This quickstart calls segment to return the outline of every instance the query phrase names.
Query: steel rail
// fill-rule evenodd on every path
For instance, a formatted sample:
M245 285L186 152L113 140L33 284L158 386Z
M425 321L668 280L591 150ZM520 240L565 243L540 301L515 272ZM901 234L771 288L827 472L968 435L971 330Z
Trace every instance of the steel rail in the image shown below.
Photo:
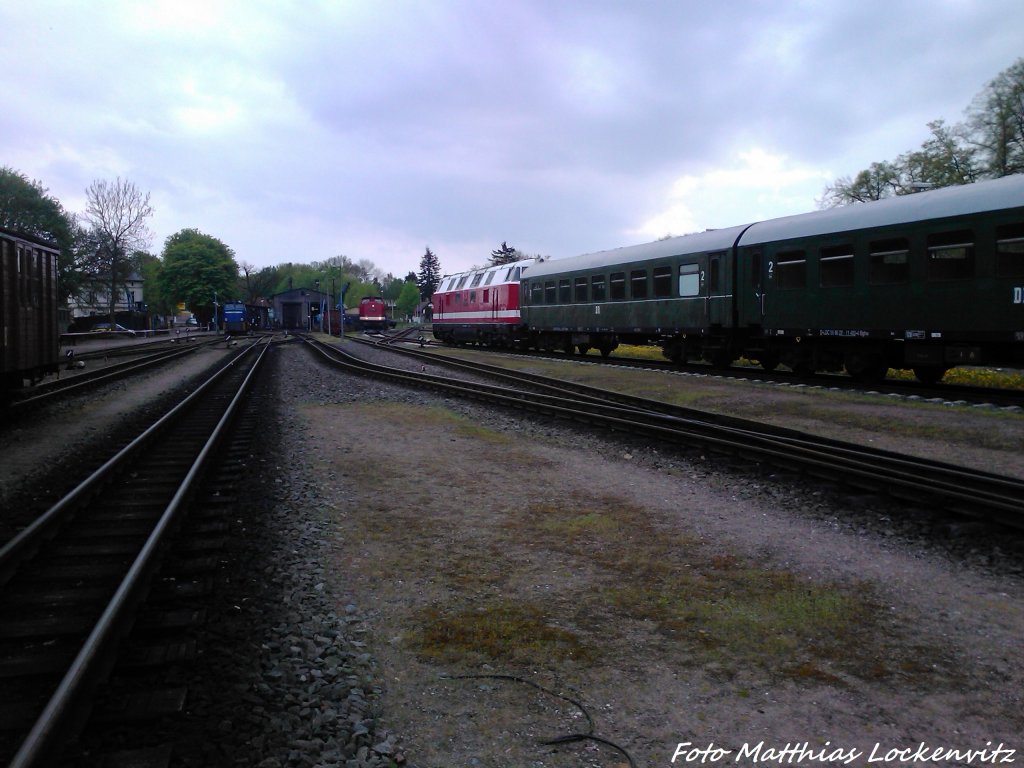
M205 468L246 394L270 346L264 345L250 369L166 507L95 625L10 763L8 768L35 768L51 758L61 731L74 715L78 702L93 683L112 642L118 638L118 629L127 613L131 611L141 597L158 562L158 556L166 539L175 526L188 495ZM110 460L51 509L35 524L24 531L0 553L0 560L7 562L24 554L32 542L37 542L54 521L76 505L117 467L147 445L170 424L203 397L257 347L251 346L244 350L188 397Z
M487 401L543 412L563 418L588 421L631 434L641 434L679 445L691 445L694 439L710 449L804 471L832 480L844 479L847 483L883 491L907 500L930 501L956 511L996 520L1013 527L1024 527L1024 481L887 451L872 449L735 419L726 423L689 416L684 418L634 406L596 402L589 397L584 403L560 397L405 371L363 361L351 355L337 363L353 371ZM348 354L334 347L319 347L322 354L329 359Z

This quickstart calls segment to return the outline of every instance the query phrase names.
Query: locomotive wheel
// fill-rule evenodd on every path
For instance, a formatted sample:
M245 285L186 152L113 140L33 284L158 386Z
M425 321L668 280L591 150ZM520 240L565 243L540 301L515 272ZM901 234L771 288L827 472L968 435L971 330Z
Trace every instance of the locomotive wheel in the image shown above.
M912 369L916 378L923 384L928 385L932 385L938 383L949 369L943 366L917 366Z

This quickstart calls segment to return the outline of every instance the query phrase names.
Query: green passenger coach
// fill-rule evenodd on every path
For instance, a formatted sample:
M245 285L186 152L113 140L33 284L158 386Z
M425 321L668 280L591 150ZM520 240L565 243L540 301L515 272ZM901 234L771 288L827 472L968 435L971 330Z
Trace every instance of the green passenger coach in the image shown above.
M723 367L743 356L771 370L781 363L803 373L846 368L850 374L867 382L882 377L888 368L910 368L922 381L936 381L952 366L972 364L1024 366L1024 175L809 213L568 258L538 262L527 271L521 290L521 345L569 352L595 349L608 356L620 343L660 345L666 357L678 361L702 359Z

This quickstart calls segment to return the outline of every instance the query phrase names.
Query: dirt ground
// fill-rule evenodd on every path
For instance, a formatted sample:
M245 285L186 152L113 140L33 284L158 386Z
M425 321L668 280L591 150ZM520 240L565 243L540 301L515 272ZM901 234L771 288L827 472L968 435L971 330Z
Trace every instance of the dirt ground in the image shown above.
M300 405L295 436L317 445L345 446L339 451L315 452L312 460L326 512L335 529L333 570L339 603L353 601L366 610L385 688L382 722L398 736L410 766L602 766L698 764L979 764L1002 744L1016 762L1023 758L1024 588L1019 577L965 564L935 548L843 519L850 508L885 522L887 501L866 497L843 497L786 482L720 471L710 461L686 460L595 438L583 439L508 418L474 418L474 411L436 399L425 403L382 401ZM1018 423L974 459L1020 470ZM984 428L950 430L944 453L963 452ZM845 429L866 432L879 413ZM546 743L576 733L599 737ZM898 441L884 430L866 440Z

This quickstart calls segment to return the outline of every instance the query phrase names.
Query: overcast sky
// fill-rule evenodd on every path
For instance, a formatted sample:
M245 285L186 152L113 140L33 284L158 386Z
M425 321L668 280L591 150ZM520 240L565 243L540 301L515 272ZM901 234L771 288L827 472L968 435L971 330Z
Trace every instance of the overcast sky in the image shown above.
M438 255L445 274L482 264L503 240L530 255L566 256L814 209L827 183L921 145L934 118L956 123L985 84L1024 55L1023 0L844 0L812 2L757 0L562 2L556 0L225 2L215 0L117 1L0 0L0 162L40 182L73 213L85 210L85 188L94 180L124 178L151 195L154 254L174 232L191 227L224 241L241 260L259 267L346 255L400 276L416 269L427 245Z

